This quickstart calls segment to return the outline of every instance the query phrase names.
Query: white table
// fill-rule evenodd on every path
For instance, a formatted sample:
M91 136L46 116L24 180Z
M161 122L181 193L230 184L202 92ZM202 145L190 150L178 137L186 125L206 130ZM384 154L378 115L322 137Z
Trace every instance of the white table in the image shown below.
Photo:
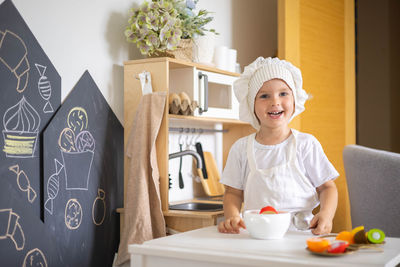
M288 232L282 240L259 240L251 238L246 230L242 230L240 234L223 234L218 232L216 226L204 228L148 241L140 245L129 245L129 251L131 255L131 267L171 266L178 267L216 266L220 267L227 266L265 266L269 264L283 266L396 266L400 261L400 238L386 238L386 242L382 247L385 252L378 252L371 250L360 250L352 254L335 257L325 257L313 255L306 250L306 239L314 235L310 233Z

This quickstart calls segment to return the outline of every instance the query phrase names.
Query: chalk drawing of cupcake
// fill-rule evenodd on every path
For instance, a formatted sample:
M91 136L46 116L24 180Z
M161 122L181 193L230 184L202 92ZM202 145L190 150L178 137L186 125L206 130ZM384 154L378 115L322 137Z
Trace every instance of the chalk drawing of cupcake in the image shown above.
M88 117L84 108L80 107L74 107L69 112L67 120L68 127L63 129L60 134L58 142L62 154L65 176L67 190L88 190L89 179L91 167L93 161L95 146L95 141L91 133L87 131L88 125Z
M34 157L39 130L40 122L40 117L38 113L28 102L23 95L19 102L6 111L3 117L3 124L4 128L3 132L4 144L3 150L6 154L7 157L22 158Z

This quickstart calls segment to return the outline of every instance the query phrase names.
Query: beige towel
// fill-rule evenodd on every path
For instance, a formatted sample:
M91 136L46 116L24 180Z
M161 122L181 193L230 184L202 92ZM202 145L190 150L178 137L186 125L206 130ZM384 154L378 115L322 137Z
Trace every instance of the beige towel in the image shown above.
M156 149L155 143L161 123L167 96L165 92L156 92L158 93L148 94L143 96L136 112L127 147L127 155L130 159L127 185L126 200L124 210L124 221L116 264L119 265L130 259L128 251L128 244L140 244L145 241L164 236L166 235L165 221L162 212L159 188L159 173L157 164Z

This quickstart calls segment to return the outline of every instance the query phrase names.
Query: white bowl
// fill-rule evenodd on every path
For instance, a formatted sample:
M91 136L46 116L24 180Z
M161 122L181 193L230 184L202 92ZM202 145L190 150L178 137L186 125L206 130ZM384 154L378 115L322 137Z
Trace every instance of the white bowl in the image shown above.
M250 234L253 238L260 239L280 239L284 236L288 229L290 225L291 219L291 214L288 212L278 212L278 214L259 214L259 210L248 210L244 212L244 221L247 229Z

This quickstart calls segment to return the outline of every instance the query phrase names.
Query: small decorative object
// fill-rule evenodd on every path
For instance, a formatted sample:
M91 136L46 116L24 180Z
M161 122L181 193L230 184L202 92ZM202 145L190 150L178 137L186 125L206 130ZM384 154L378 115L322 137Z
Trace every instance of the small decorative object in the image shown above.
M216 46L214 49L214 56L213 61L216 67L223 70L228 70L228 58L229 48L226 46Z
M205 35L199 36L193 39L193 55L192 57L193 61L199 63L207 65L214 66L213 62L212 64L214 53L214 49L215 37L213 34L207 33Z
M186 111L191 103L191 101L189 97L185 92L181 92L180 94L179 92L179 96L181 100L181 109L182 111Z
M211 33L218 34L214 29L206 29L205 25L211 22L213 18L209 16L209 12L206 10L201 10L196 14L194 10L198 1L199 0L173 0L172 2L179 14L178 16L182 23L182 31L183 31L180 44L176 50L170 52L177 58L185 60L192 61L194 57L193 51L196 51L196 38L204 36L207 31ZM193 47L194 42L195 42L195 46Z
M154 0L151 2L144 1L142 5L137 9L131 9L131 16L129 20L129 25L125 30L125 35L128 41L136 44L142 54L152 57L166 56L189 61L192 61L193 41L191 40L197 36L204 35L205 30L216 34L214 29L206 29L205 25L212 21L213 18L208 16L209 12L205 10L200 10L197 14L193 11L198 0Z
M182 92L179 95L179 96L181 100L181 105L180 114L183 115L194 115L194 111L197 107L198 106L197 101L192 101L186 93Z
M205 32L208 31L213 33L218 34L214 29L206 29L205 25L211 22L214 18L207 16L211 13L206 10L200 10L196 15L194 11L198 0L171 0L174 6L178 12L178 16L182 23L182 39L192 39L197 36L201 36L205 35Z
M181 106L181 100L179 96L175 93L170 93L169 96L169 113L172 114L179 114L179 113Z
M189 115L194 115L194 111L198 106L198 105L197 101L192 101L186 93L182 92L178 94L174 93L170 93L169 96L169 113L171 114L180 115L184 115L188 116Z

